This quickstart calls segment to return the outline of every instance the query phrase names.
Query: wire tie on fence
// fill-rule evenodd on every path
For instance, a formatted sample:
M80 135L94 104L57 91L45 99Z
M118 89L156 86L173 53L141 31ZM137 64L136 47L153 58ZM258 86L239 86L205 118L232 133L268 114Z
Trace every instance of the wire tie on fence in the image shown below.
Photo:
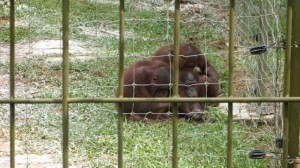
M294 48L298 48L299 46L296 40L293 46Z
M294 159L288 159L288 164L293 164L294 163Z
M210 83L206 81L205 83L206 89L208 86L209 84Z

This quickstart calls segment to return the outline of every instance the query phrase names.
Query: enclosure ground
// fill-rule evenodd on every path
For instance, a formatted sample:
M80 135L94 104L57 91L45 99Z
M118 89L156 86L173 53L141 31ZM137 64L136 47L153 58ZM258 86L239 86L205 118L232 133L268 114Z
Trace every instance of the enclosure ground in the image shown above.
M69 47L70 59L70 96L84 98L114 97L118 82L118 1L96 0L71 1L70 19L71 23ZM29 2L25 1L17 8L19 18L16 19L17 34L16 53L16 94L18 98L54 98L61 97L62 62L61 17L61 4L51 0L47 1L34 0ZM82 104L70 104L70 167L117 167L117 112L113 104ZM60 105L38 105L34 104L22 105L17 105L16 128L16 167L49 167L60 168L62 161L61 141L62 137L62 110ZM209 1L183 0L181 6L181 42L194 44L204 52L207 57L220 73L220 80L222 87L222 96L226 96L227 92L228 39L228 1ZM173 3L166 5L163 0L141 0L133 4L126 4L126 23L125 38L126 44L125 59L125 67L139 59L149 58L159 46L173 43L173 24L172 20L174 13ZM179 162L182 167L199 167L199 165L209 165L224 166L226 161L227 117L227 103L223 103L207 113L212 118L205 123L183 122L178 123L179 131ZM256 104L233 103L233 110L234 120L233 137L234 143L233 154L236 167L264 167L269 164L269 160L252 161L248 159L248 151L254 149L263 149L268 151L274 148L274 118L273 109ZM124 121L124 164L128 167L167 167L171 165L172 145L172 122L147 124ZM252 96L256 69L244 69L246 65L254 68L255 61L247 62L250 57L246 57L249 46L239 46L238 41L235 47L234 88L234 96ZM0 77L0 98L9 98L9 49L8 36L8 17L1 17L0 23L5 29L1 29L1 36L0 55L1 72ZM0 105L0 112L0 142L0 167L9 167L9 105ZM262 16L254 12L256 17ZM252 37L251 31L247 36ZM249 14L246 18L253 16Z

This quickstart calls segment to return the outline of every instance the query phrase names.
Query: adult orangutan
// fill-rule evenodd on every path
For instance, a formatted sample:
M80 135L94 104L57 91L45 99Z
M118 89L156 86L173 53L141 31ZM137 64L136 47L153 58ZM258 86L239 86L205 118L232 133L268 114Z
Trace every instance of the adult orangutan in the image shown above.
M123 85L124 93L124 97L168 97L170 93L170 87L171 75L169 67L163 62L159 61L145 60L147 61L139 61L134 64L128 68L125 72L124 77L124 87ZM170 107L169 103L123 103L123 108L121 103L117 104L119 110L121 110L126 115L128 119L135 121L148 120L155 120L161 118L161 113L168 111L169 107ZM119 96L119 92L117 90L116 96Z
M179 47L179 69L181 70L187 68L193 68L198 67L199 69L199 74L208 76L209 77L211 82L217 84L219 83L219 75L214 66L209 63L209 62L201 52L201 51L194 46L189 44L181 44ZM168 63L173 63L174 50L174 46L170 45L172 46L165 46L161 47L156 51L154 55L153 60L159 60Z

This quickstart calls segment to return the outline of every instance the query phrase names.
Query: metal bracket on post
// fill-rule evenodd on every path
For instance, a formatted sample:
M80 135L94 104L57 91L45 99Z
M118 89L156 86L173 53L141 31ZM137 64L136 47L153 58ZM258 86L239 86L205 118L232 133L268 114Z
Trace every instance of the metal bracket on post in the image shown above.
M266 152L262 150L254 150L250 151L248 155L250 157L248 158L255 159L262 159L266 157Z
M248 153L248 157L251 159L259 159L270 158L268 159L276 158L276 152L272 151L256 150L258 149L254 150L253 150Z
M271 44L267 46L268 45L263 45L255 46L250 49L250 53L253 55L257 55L267 52L267 49L270 48L281 48L285 49L286 47L286 40L281 40L283 41L276 42ZM281 45L276 46L274 45L279 44Z

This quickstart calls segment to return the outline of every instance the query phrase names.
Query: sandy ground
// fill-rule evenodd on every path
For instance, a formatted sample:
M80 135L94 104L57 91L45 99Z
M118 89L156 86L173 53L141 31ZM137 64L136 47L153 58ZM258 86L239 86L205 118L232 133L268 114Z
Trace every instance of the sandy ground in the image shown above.
M15 55L16 60L25 59L46 59L44 60L48 62L55 61L62 61L62 60L61 56L56 56L62 54L62 41L60 40L39 40L41 41L30 42L32 43L20 44L16 44ZM92 49L87 48L84 44L77 41L70 40L69 43L70 48L69 50L70 56L71 54L70 59L71 61L76 60L82 60L93 59L93 57L87 55L91 53ZM1 44L0 47L0 60L2 63L7 62L9 62L9 54L10 50L8 45Z

